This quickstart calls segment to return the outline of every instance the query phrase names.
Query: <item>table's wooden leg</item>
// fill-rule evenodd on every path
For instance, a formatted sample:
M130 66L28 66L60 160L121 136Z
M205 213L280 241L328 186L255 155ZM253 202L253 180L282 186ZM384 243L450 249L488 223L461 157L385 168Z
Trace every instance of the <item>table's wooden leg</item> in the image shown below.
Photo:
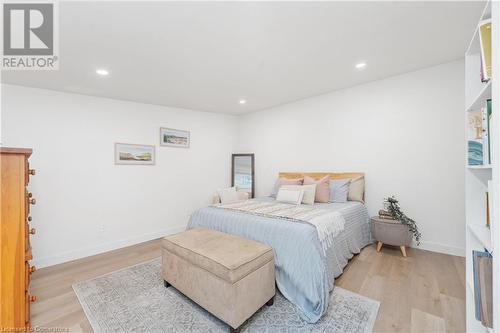
M400 247L403 257L407 257L406 250L405 246L400 246Z
M378 241L377 246L377 252L380 252L381 249L383 244L381 241Z

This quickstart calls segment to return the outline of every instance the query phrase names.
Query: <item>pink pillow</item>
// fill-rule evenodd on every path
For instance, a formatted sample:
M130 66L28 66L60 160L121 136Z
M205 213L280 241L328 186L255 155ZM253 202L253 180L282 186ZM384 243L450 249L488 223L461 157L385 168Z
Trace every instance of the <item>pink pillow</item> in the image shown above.
M303 180L302 178L298 179L291 179L283 178L279 178L276 182L274 187L270 195L272 197L276 197L277 194L280 187L284 185L301 185L303 184Z
M331 176L327 175L326 176L317 181L309 176L305 176L303 184L305 185L309 185L316 184L316 188L315 201L316 202L326 203L329 202L330 194L330 177Z

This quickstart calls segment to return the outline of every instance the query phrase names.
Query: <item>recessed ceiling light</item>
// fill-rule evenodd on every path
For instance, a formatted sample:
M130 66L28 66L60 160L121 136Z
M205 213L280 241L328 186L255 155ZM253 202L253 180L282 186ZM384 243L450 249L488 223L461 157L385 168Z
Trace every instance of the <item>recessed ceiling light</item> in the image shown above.
M109 75L109 71L105 69L97 69L96 72L98 75L105 76Z
M246 102L246 100L240 100L239 103L241 104L245 104Z
M357 69L363 69L366 65L366 63L362 62L355 65L356 70Z

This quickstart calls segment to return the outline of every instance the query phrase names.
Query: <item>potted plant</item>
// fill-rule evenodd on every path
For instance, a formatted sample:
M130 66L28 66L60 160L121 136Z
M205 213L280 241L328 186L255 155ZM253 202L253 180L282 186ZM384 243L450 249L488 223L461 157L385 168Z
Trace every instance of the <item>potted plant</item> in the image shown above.
M415 221L407 216L403 213L400 207L399 202L394 196L384 199L384 207L387 212L393 219L398 221L402 224L406 226L418 245L420 245L421 234L418 229L418 227Z

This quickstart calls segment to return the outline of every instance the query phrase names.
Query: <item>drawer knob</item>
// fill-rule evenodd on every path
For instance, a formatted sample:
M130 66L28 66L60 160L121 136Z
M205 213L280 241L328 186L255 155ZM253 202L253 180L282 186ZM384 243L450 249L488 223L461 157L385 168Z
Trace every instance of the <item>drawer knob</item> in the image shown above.
M28 195L29 198L33 198L31 197L33 196L31 192L29 192Z
M30 198L29 201L30 204L35 205L36 203L36 199L34 198Z
M32 221L32 217L30 216L28 216L27 221L30 222Z
M35 266L31 266L29 269L29 273L34 273L36 271L36 267Z
M31 228L29 232L31 235L35 235L36 233L36 229L35 228Z
M34 176L36 173L35 169L30 169L29 172L30 175Z
M33 295L32 294L29 298L30 302L35 302L37 300L37 296Z

